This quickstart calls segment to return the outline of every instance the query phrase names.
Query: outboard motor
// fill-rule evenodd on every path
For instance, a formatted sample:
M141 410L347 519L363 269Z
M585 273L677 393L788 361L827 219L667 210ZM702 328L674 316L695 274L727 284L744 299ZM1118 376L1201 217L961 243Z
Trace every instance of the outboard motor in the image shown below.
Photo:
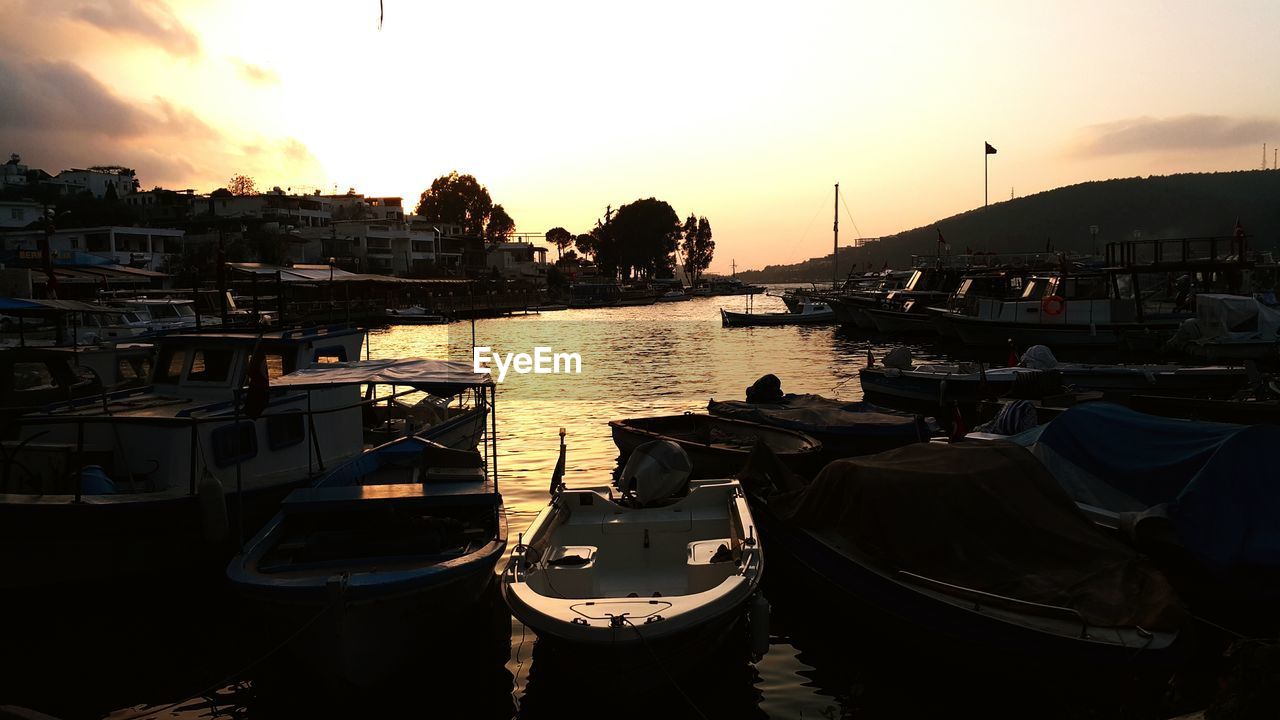
M647 506L681 493L686 488L692 469L692 463L686 452L677 444L668 440L656 440L641 445L633 451L622 472L617 483L625 496L633 497L638 504Z

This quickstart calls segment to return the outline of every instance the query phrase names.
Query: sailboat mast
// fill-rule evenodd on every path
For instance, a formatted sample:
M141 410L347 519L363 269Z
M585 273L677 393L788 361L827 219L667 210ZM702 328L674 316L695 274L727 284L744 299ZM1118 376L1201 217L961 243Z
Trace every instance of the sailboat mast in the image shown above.
M833 234L833 291L838 287L838 229L839 183L835 183L835 188Z

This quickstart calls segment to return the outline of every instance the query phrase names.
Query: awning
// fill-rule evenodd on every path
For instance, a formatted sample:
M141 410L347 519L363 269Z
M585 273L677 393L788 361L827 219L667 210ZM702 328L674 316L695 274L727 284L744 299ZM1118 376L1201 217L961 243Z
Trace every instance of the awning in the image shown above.
M60 312L106 313L119 312L117 310L73 300L0 298L0 312L15 314L46 314Z
M493 386L493 381L489 373L476 373L471 363L464 361L413 359L387 359L325 364L297 371L271 381L271 387L307 388L369 383L410 387L439 396L452 396L470 388Z

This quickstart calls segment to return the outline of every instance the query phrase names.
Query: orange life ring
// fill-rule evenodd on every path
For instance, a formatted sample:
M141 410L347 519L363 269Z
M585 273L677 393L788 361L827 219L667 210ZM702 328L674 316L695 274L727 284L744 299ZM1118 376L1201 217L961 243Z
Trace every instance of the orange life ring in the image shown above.
M1061 296L1051 295L1042 299L1042 310L1046 315L1055 316L1059 315L1065 310L1065 300Z

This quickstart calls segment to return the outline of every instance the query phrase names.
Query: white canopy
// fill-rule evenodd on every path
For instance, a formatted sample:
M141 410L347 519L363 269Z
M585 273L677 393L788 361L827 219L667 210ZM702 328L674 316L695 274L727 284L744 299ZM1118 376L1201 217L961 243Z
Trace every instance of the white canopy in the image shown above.
M490 386L494 383L489 373L476 373L471 362L422 359L386 359L324 364L296 371L271 381L272 388L287 387L299 388L320 387L349 384L381 384L411 387L440 396L455 395L469 388Z

